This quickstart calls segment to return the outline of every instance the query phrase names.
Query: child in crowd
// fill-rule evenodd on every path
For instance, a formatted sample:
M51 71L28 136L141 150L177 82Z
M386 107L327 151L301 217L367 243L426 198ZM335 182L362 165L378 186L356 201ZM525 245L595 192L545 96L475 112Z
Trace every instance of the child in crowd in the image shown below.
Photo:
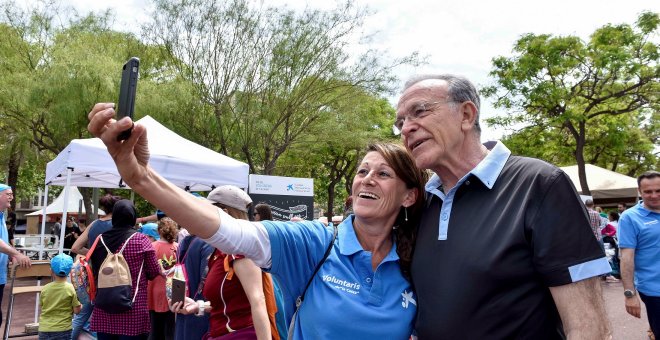
M72 322L72 313L78 314L81 309L81 304L78 299L73 284L66 282L73 265L73 261L71 257L65 254L60 254L51 259L51 269L55 277L54 281L45 285L41 293L40 298L41 314L39 320L39 340L71 340Z

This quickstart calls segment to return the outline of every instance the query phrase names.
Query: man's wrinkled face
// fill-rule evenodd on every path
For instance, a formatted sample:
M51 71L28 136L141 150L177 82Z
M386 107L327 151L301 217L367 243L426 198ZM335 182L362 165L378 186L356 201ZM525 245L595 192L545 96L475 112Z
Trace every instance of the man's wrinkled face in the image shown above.
M12 189L7 189L1 192L0 193L0 210L4 210L10 207L10 203L13 199L13 193Z
M462 142L463 134L461 127L461 117L457 110L460 103L453 102L449 97L446 82L441 80L425 80L410 87L403 93L398 105L395 125L398 125L403 143L413 156L418 167L424 169L431 169L435 171L446 166L445 162L448 157Z

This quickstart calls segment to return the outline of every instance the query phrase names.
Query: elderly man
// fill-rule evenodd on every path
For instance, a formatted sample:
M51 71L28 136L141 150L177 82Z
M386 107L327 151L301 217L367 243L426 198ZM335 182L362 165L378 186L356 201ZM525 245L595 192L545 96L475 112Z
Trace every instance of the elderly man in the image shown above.
M626 312L640 319L641 308L640 299L645 303L650 326L656 337L660 334L660 171L647 171L638 177L638 190L642 200L636 205L624 211L619 221L619 232L621 255L621 272L624 290Z
M10 245L8 239L8 233L5 222L4 211L10 207L10 204L13 199L13 192L11 187L5 184L0 183L0 305L2 302L3 293L7 278L8 255L12 257L14 262L16 262L24 267L29 267L31 263L28 257L22 254ZM2 320L2 313L0 309L0 320Z
M603 304L598 276L610 272L610 267L590 228L586 211L568 176L556 167L539 160L515 156L501 143L489 143L489 149L480 142L479 97L474 85L465 78L449 75L416 77L407 83L398 104L395 126L420 168L433 170L435 174L426 185L427 203L418 232L412 267L412 278L418 294L418 313L416 328L419 339L561 339L565 334L570 339L605 339L611 336Z

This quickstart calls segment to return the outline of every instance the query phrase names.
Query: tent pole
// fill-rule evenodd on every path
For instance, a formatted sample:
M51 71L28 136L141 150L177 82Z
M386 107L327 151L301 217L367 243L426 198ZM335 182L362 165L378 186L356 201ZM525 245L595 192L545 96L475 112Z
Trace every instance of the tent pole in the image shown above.
M48 197L49 186L47 183L45 186L43 202L42 217L40 237L40 246L37 248L41 249L38 252L39 260L43 260L43 250L45 246L44 241L45 227L47 215ZM39 314L40 314L39 309L39 303L40 299L38 294L35 303L35 309L34 322L38 322ZM37 285L40 285L40 281L39 279Z
M62 211L63 215L62 220L63 225L61 227L59 238L59 254L63 253L63 245L64 237L66 230L66 222L68 210L68 205L69 189L71 178L73 168L67 168L67 177L65 189L64 200L64 206Z
M40 235L40 244L42 248L44 245L45 226L47 217L47 208L49 185L46 184L45 186L43 203L42 216ZM40 250L39 255L39 260L43 259L42 253Z

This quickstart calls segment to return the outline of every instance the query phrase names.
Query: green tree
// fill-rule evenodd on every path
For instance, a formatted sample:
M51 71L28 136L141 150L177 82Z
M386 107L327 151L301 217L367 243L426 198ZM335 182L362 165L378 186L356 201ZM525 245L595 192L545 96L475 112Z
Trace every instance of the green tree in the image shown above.
M0 118L4 125L11 127L11 132L21 144L11 150L30 150L44 160L53 159L72 139L88 137L87 126L87 113L96 102L111 101L118 96L118 88L122 65L131 55L142 58L140 84L137 91L140 99L136 105L136 119L143 115L150 114L157 116L161 113L176 109L182 105L167 105L177 98L185 98L186 82L180 82L172 68L160 58L160 48L143 44L134 35L110 30L111 12L81 16L49 4L29 10L22 10L20 6L9 2L2 6L3 12L0 29L4 39L0 40L0 52L2 56L0 80ZM19 171L21 157L10 158L9 174L30 173ZM86 210L91 213L91 190L82 190Z
M516 42L512 57L498 57L493 59L493 69L490 74L496 80L494 85L482 89L485 96L497 99L494 106L511 110L509 115L493 117L487 121L494 126L515 126L521 124L525 126L519 136L510 138L518 145L525 145L525 139L541 149L537 153L553 161L564 162L564 157L553 153L569 151L578 166L582 193L590 194L584 169L585 162L619 164L625 156L636 155L636 160L644 164L656 164L657 158L653 151L658 136L657 123L658 113L657 108L660 73L657 33L660 17L657 13L646 12L640 15L634 28L627 24L603 26L595 31L587 43L574 36L559 36L527 34ZM620 141L633 139L637 146L623 145ZM643 136L642 131L652 132Z
M246 0L234 0L221 3L209 0L186 1L170 0L157 0L154 15L154 23L147 27L145 35L164 48L164 54L172 56L180 68L180 74L193 84L201 101L192 120L176 115L169 118L188 131L183 135L198 141L202 135L206 144L225 154L246 161L253 173L274 174L278 160L285 152L299 141L308 140L307 136L332 113L332 107L363 92L377 94L390 90L394 80L390 70L401 63L415 63L415 55L386 63L380 51L367 50L363 55L355 57L348 52L349 44L354 41L368 12L355 6L349 1L330 11L308 10L300 13L284 9L257 6ZM324 135L319 135L315 143L325 143Z

